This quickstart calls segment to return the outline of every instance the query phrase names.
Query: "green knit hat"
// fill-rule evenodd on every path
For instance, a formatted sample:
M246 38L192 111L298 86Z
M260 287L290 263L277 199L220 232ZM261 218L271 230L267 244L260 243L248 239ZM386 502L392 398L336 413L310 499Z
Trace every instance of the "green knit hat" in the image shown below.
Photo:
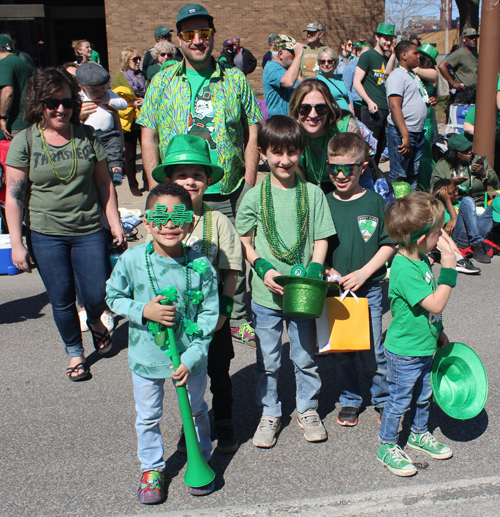
M434 65L438 64L436 59L439 53L437 49L437 48L426 42L419 47L419 52L424 55L430 58Z
M379 23L378 27L376 31L374 31L374 34L379 35L386 36L390 36L394 37L395 35L395 26L391 24L383 23Z

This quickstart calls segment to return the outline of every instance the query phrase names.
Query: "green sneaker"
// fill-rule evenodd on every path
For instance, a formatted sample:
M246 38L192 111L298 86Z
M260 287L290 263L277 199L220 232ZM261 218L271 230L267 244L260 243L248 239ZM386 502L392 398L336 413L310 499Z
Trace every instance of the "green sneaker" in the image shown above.
M241 342L251 349L255 350L256 348L255 336L255 332L249 323L245 323L238 327L232 328L231 331L232 338L237 340Z
M413 449L424 453L435 459L447 459L453 457L453 452L451 448L437 441L429 431L423 434L419 434L411 432L407 442L407 446Z
M413 465L412 461L397 444L391 443L384 444L381 444L378 450L377 459L394 474L398 476L406 477L415 475L417 471L416 467Z

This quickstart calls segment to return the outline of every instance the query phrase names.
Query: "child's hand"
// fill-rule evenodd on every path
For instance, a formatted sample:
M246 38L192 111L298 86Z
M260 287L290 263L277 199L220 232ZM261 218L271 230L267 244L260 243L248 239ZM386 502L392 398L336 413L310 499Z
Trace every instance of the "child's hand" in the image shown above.
M344 289L348 289L353 292L357 291L367 280L367 276L362 269L353 272L348 275L344 276L340 282L340 283Z
M438 338L437 345L438 348L444 348L449 342L449 340L447 336L444 332L441 332Z
M215 333L216 332L221 329L225 322L227 318L226 316L222 315L220 315L218 321L217 325L215 329Z
M409 136L407 137L403 137L402 140L402 144L398 146L398 152L404 156L408 155L410 153L411 149L411 145Z
M180 365L172 374L172 378L176 381L179 381L174 385L178 386L181 386L185 384L190 373L189 369L185 366L185 365L181 364ZM169 368L173 369L173 365Z
M429 96L429 102L430 106L434 107L435 106L437 105L437 100L435 96L431 96L430 98Z
M443 186L439 191L439 193L440 197L444 200L448 200L450 199L450 195L448 190L448 186Z
M451 235L456 225L457 219L455 218L451 219L446 223L444 230L449 235Z
M333 268L333 267L331 268L325 267L324 274L325 278L327 278L330 276L336 275L341 277L340 273Z
M169 306L160 304L160 301L166 299L163 295L158 295L152 300L144 307L143 316L144 318L161 324L170 327L174 326L174 323L176 311L176 306Z
M277 294L283 295L283 287L282 287L275 282L274 282L273 278L277 277L282 275L272 268L271 270L267 271L267 272L264 277L264 285L273 292Z
M96 112L98 108L97 104L91 101L84 101L81 108L80 115L80 120L84 121L92 114Z
M455 269L457 260L455 254L450 251L445 250L441 250L441 266L445 268Z

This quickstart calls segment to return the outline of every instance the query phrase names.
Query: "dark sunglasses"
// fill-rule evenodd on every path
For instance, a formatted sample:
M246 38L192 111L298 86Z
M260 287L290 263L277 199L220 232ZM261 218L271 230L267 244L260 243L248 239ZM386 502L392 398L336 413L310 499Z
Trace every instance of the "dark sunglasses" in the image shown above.
M212 28L203 28L205 29L190 30L180 31L180 33L182 37L186 42L191 42L194 38L196 33L199 35L200 39L204 40L208 40L211 37L213 30Z
M312 110L314 108L318 116L323 116L329 113L329 109L327 105L325 104L319 104L315 105L307 104L301 104L299 107L298 111L301 116L308 116Z
M141 57L140 56L136 56L129 59L133 60L131 61L137 62L135 61L140 61L141 59Z
M329 163L329 174L332 176L337 176L341 172L346 177L356 174L359 170L363 163L348 164L335 164Z
M319 60L319 64L322 65L329 64L333 64L334 62L334 60L330 59L328 60Z
M163 52L158 54L160 55L158 56L164 57L170 55L169 53Z
M472 146L468 148L464 151L459 151L464 154L468 154L473 152L473 148Z
M51 98L45 100L44 103L47 109L51 110L55 110L56 109L62 104L65 109L73 109L75 104L75 102L72 98L68 98L60 99Z

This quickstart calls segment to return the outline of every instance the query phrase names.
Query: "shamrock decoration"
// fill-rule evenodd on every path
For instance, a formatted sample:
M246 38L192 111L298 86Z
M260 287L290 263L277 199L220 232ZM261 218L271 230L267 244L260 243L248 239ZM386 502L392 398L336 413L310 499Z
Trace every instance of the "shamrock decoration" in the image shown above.
M360 224L360 230L362 231L366 231L369 233L371 233L372 232L373 224L371 221L367 220L366 221Z
M175 205L172 213L169 213L166 206L158 203L156 203L153 210L150 209L145 211L147 221L159 227L165 226L170 219L175 226L182 226L186 223L192 223L194 212L186 209L184 204Z
M193 338L199 337L203 334L199 331L197 324L186 318L183 321L185 328L186 335L193 336Z
M202 291L198 290L189 290L188 293L189 296L191 301L195 306L204 300L204 297Z
M209 266L208 262L204 259L201 259L194 262L189 263L188 266L201 275L203 275L208 268Z
M157 336L162 330L162 326L160 323L152 321L148 321L148 322L147 326L149 331L153 336Z
M177 299L178 294L176 289L172 286L167 287L169 288L158 290L156 294L164 296L166 299L161 301L162 304L165 305L169 302L175 302Z

